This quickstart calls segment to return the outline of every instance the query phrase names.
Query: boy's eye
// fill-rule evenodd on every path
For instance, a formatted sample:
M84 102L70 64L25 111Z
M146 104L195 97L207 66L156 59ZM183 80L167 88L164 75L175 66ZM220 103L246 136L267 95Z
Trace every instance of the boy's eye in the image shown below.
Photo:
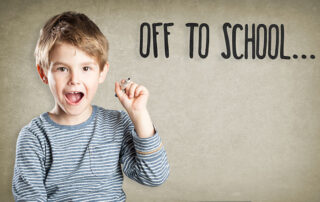
M91 68L87 66L83 67L84 72L85 71L87 71Z
M67 70L67 68L63 67L59 67L56 69L63 72Z

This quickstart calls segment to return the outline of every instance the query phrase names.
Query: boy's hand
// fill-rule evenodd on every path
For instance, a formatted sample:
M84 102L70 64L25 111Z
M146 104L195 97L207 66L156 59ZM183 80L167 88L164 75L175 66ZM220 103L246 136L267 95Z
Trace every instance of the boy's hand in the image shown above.
M149 93L147 89L144 86L131 82L127 85L125 89L121 89L120 83L116 82L115 85L115 91L119 100L123 106L129 114L135 113L144 110L146 110ZM126 80L122 80L121 83L123 84Z
M139 137L144 138L150 137L154 135L155 131L149 114L147 108L147 103L149 95L148 90L144 86L131 82L125 87L125 92L121 89L120 85L117 81L115 84L115 91L118 98L121 103L128 113L135 127L137 133ZM122 80L121 83L125 83L125 80Z

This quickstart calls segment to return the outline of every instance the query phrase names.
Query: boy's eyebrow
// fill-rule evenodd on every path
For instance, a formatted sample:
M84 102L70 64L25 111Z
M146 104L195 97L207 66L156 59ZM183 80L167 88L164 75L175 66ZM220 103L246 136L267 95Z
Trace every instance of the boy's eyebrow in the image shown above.
M98 65L94 62L85 62L80 64L82 65L80 66L86 66L86 65L90 66L94 66Z
M59 65L64 66L70 66L68 64L61 62L57 62L59 61L55 62L51 65L54 66L61 66Z
M57 61L53 63L52 66L60 66L58 65L65 66L71 66L63 62ZM90 66L91 65L96 66L97 64L93 62L85 62L80 64L82 65L80 66L86 66L86 65Z

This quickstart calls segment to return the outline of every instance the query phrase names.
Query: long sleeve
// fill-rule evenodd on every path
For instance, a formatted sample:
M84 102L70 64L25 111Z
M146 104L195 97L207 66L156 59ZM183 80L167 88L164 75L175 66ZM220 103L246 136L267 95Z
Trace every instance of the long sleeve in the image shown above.
M25 127L20 131L16 146L16 158L14 170L14 174L12 184L12 190L15 201L47 201L47 196L46 191L44 186L45 172L45 165L44 167L45 157L43 149L42 151L41 143L37 137L30 131Z
M133 125L128 115L124 112L122 112L122 116L123 122L125 129L124 139L122 143L121 152L120 154L121 158L121 162L123 165L123 172L130 178L142 184L150 186L156 186L160 185L168 178L169 172L169 165L167 159L166 153L163 146L159 135L157 131L152 137L146 138L140 138L136 133Z

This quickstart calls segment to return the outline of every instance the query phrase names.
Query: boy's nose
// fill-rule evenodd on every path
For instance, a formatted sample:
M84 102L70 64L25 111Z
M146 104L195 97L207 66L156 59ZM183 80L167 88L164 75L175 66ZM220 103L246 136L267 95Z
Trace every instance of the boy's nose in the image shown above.
M69 84L72 85L80 84L80 80L79 75L77 72L71 72L70 81L69 79Z

